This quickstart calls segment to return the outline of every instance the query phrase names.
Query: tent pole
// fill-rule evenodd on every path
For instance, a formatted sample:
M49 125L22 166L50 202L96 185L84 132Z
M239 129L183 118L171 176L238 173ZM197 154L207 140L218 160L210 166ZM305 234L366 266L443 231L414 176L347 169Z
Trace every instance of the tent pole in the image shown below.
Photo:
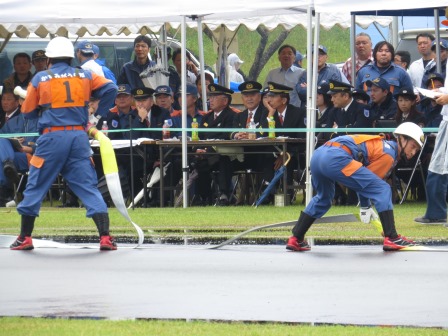
M181 112L182 118L182 177L184 182L182 187L183 189L183 207L186 208L188 207L188 192L187 183L188 177L187 136L187 111L186 88L187 83L186 54L186 16L182 16L181 29L181 41L182 46L181 61L181 67L182 71L181 80L181 87L182 103L181 107L182 113Z
M219 44L218 51L218 66L216 70L217 70L218 78L218 84L227 87L229 87L228 83L227 68L227 57L226 34L226 29L225 25L222 24L220 28Z
M160 34L160 38L162 41L161 56L163 67L165 71L168 71L168 64L167 47L167 38L166 27L166 23L164 23L161 28Z
M199 50L200 66L200 78L202 85L201 91L200 94L202 98L202 110L206 112L207 110L207 98L206 94L205 75L205 61L204 57L203 36L202 21L202 17L198 17L197 21L198 37Z
M351 83L354 87L355 86L356 74L356 58L355 51L356 31L356 15L351 15L350 39L351 57L351 62L352 66L351 71Z
M315 110L315 92L313 96L314 85L317 79L313 82L313 78L317 78L317 60L318 54L314 53L315 60L313 59L312 42L311 44L313 33L313 7L310 5L307 10L308 23L307 36L307 84L307 127L308 131L306 135L306 205L310 202L313 192L311 181L311 176L309 166L311 157L313 153L314 149L315 138L314 131L311 131L315 124L315 119L316 115ZM318 35L319 30L318 27L319 24L317 19L316 20L315 28ZM316 43L314 47L317 51L318 44ZM318 19L318 14L316 14Z
M440 21L439 12L438 8L435 8L434 11L435 28L436 48L436 72L438 73L442 73L441 65L440 52L441 52L440 47Z
M392 44L395 49L396 50L398 46L398 19L395 15L391 24L392 29L391 30L392 34L391 35L391 42Z

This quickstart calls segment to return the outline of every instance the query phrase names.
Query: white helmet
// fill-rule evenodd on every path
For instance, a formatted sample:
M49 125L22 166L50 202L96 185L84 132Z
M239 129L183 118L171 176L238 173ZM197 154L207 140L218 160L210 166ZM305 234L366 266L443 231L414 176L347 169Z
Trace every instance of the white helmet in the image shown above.
M74 49L73 45L70 41L70 40L64 37L56 37L50 41L47 46L46 49L45 55L49 58L73 58L74 56Z
M420 126L412 122L404 122L397 127L393 133L396 138L399 135L405 135L415 140L419 145L421 147L423 146L424 136L423 132Z

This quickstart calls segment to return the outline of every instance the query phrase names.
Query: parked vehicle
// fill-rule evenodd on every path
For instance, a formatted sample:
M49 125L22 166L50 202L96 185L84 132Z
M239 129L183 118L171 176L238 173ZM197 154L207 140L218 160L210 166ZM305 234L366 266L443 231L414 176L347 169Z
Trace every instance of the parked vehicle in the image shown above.
M412 62L422 57L418 52L417 48L416 39L417 35L421 33L429 33L435 36L435 28L429 28L427 29L412 29L401 31L399 33L399 37L400 39L396 50L403 50L408 51L411 55L411 62ZM448 31L445 29L440 29L440 38L448 39Z
M133 41L137 35L132 34L127 36L98 36L70 37L74 42L87 39L99 47L100 51L100 59L104 60L107 67L114 73L117 79L123 65L133 59L134 55ZM33 34L26 38L11 38L7 43L0 55L0 84L4 79L10 75L13 70L12 63L14 55L20 52L24 52L31 56L34 50L44 49L50 40L49 38L41 38ZM181 47L181 43L174 39L168 38L167 44L173 51ZM158 36L151 36L152 42L151 52L153 53L155 48L162 45L158 40ZM199 61L191 54L193 63L199 68ZM73 65L78 65L75 59ZM151 59L153 55L149 55Z

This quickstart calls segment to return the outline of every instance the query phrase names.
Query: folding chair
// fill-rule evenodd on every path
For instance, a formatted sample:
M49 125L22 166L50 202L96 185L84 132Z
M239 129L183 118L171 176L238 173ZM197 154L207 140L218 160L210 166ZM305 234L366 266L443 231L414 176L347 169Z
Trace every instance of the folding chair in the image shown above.
M252 204L258 197L257 178L261 173L250 170L252 169L247 169L243 170L234 171L234 175L232 179L233 186L231 194L231 198L235 198L235 204Z
M24 184L25 184L28 173L19 173L20 179L17 185L15 184L13 185L14 191L14 200L17 205L19 202L19 195L20 191Z
M50 203L51 208L53 205L53 191L56 191L58 195L58 200L60 200L64 205L66 202L66 183L62 176L59 173L58 175L48 191L48 196Z

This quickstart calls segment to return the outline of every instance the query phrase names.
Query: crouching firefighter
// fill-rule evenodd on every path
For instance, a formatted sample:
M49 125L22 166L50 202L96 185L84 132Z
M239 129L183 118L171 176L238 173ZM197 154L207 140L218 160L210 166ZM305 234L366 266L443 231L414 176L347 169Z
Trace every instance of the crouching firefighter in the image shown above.
M335 182L340 183L357 192L361 207L360 215L362 222L367 223L379 217L384 237L383 250L392 251L415 245L413 241L398 234L395 227L391 186L383 180L388 177L399 160L409 160L422 148L424 137L422 129L417 124L406 122L398 126L394 132L395 140L385 140L382 136L364 135L349 135L337 137L327 142L316 150L313 155L310 164L312 185L316 193L300 216L292 231L293 236L289 238L286 248L292 251L307 251L311 249L304 236L316 219L324 216L331 206L335 191ZM378 217L371 205L371 201L378 212Z

